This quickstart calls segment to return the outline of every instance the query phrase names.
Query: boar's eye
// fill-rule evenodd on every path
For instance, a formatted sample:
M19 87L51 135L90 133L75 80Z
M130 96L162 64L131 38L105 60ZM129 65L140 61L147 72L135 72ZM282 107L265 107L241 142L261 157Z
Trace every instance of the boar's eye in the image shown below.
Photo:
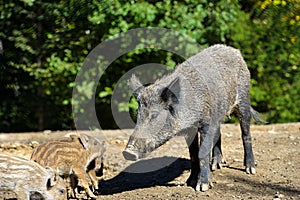
M152 112L151 115L151 119L154 119L158 117L159 113L157 112Z

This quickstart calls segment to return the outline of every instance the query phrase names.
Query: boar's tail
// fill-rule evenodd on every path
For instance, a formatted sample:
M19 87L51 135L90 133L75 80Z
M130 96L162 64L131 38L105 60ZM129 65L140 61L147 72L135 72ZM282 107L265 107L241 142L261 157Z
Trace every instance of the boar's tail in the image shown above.
M269 123L263 120L259 117L259 113L251 107L250 106L250 110L252 118L257 122L264 124L268 124Z

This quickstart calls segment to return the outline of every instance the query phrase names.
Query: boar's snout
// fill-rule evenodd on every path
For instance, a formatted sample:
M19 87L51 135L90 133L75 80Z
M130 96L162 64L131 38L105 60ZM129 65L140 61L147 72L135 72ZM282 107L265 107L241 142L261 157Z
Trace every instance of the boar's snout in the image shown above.
M138 153L136 152L134 152L128 149L126 149L123 151L123 155L126 160L129 160L134 161L138 160Z
M131 135L133 136L130 136L128 143L124 151L123 150L123 155L126 160L130 160L135 161L139 159L147 157L151 151L152 152L155 148L155 144L152 142L152 138L143 137L139 137L135 136Z

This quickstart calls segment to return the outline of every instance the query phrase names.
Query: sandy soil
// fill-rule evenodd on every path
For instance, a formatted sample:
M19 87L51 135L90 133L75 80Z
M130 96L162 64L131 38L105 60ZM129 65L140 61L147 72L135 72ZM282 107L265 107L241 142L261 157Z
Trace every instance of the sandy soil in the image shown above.
M224 157L226 161L224 168L213 172L213 188L206 192L196 192L193 188L185 186L185 182L189 175L190 165L187 145L182 137L175 137L166 144L151 154L149 158L135 162L126 161L123 157L121 153L125 146L131 130L102 131L84 132L107 141L107 150L105 154L105 161L104 180L100 182L100 187L98 199L129 199L221 199L225 200L238 199L300 199L300 123L286 124L267 125L259 126L254 124L251 128L254 153L257 165L255 175L248 175L244 172L243 161L243 150L239 125L227 124L222 126L222 145ZM28 159L36 146L40 143L48 139L62 136L72 131L55 132L45 131L44 132L26 133L0 134L0 153L3 153L23 157ZM0 200L5 198L0 196Z

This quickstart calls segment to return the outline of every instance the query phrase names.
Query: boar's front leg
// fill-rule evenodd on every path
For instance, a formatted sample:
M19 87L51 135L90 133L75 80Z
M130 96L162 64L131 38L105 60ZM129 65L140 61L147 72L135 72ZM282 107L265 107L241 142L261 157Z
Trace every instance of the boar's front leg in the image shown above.
M220 136L220 125L221 124L218 123L214 124L204 124L199 127L200 135L200 140L199 159L200 171L196 188L197 191L206 191L208 190L210 185L211 185L210 174L210 159L211 151L214 145L218 140ZM216 120L211 120L214 121L218 121Z
M198 177L199 171L200 173L199 156L198 158L199 150L199 143L198 130L196 130L191 133L190 132L188 138L186 138L187 143L189 146L189 151L191 162L191 172L189 177L187 180L187 185L192 187L196 187Z

